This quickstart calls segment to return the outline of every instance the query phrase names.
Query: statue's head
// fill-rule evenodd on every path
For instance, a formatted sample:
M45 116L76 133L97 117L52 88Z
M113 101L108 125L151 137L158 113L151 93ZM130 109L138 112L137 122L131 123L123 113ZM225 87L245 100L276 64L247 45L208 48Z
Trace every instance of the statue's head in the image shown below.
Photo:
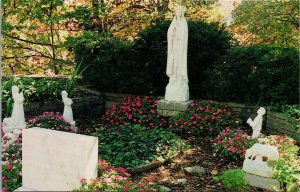
M257 114L262 115L264 115L266 112L265 108L261 107L260 107L257 112Z
M19 93L19 89L18 86L14 85L13 87L12 85L12 93L14 94L15 93Z
M183 7L179 6L175 9L175 16L176 18L180 18L184 16L184 12Z
M62 94L62 98L66 98L68 95L68 94L65 90L63 92L62 90L61 96Z

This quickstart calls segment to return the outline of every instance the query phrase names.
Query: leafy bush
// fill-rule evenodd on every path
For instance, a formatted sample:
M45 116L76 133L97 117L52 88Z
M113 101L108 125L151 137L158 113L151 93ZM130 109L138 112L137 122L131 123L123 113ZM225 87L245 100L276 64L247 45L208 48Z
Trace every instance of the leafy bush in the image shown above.
M228 127L232 128L236 128L241 125L241 121L239 120L237 115L232 115L228 108L228 106L224 106L216 103L212 101L201 101L197 103L191 103L187 110L184 114L174 117L170 118L170 123L169 128L174 132L185 135L185 134L200 135L216 135L222 130Z
M70 132L75 132L75 130L69 123L65 121L62 115L58 112L54 113L55 112L45 112L41 115L37 116L33 118L28 119L28 127L37 127L55 130Z
M182 140L173 134L160 129L154 127L150 129L148 129L139 125L130 125L126 127L121 126L117 129L109 129L103 128L98 130L98 132L94 135L98 137L100 142L99 147L99 157L108 161L112 162L112 165L117 166L124 166L130 169L138 165L144 164L149 161L161 159L161 158L165 159L172 158L188 147L188 145Z
M255 45L257 46L241 47L234 47L224 56L220 58L220 59L209 72L210 86L212 87L211 94L215 100L257 104L265 105L278 104L296 104L299 100L299 75L298 50L293 48L286 48L271 46L265 46Z
M40 79L26 78L12 78L6 81L3 81L2 88L2 111L5 116L9 116L11 112L12 108L12 105L13 101L11 93L11 89L13 85L18 85L18 86L23 93L25 99L25 103L28 102L43 102L45 101L61 99L61 92L64 88L64 81L62 80L51 80L44 78Z
M133 41L123 41L102 33L85 33L76 39L75 44L72 48L74 49L76 62L78 63L82 62L83 66L92 65L83 74L84 78L91 83L101 91L122 92L143 95L163 95L168 81L166 74L165 76L167 57L167 31L170 25L170 21L165 21L159 20L153 25L146 28L138 34L138 37ZM208 77L204 71L212 65L216 58L225 53L230 46L229 42L230 37L227 31L217 23L209 23L190 21L188 23L189 30L188 57L188 70L190 82L190 89L192 97L199 97L204 98L206 85L205 81Z
M219 177L219 178L223 183L225 187L228 191L234 192L238 192L247 191L245 190L249 187L248 186L247 182L244 177L245 173L242 169L231 169L224 171L223 175Z
M156 107L158 101L153 97L146 96L142 97L139 96L135 97L129 97L123 98L121 105L115 103L112 108L106 111L102 116L101 121L105 127L117 127L121 125L126 126L128 123L133 124L138 124L145 127L167 127L167 119L162 117L157 112Z
M13 191L16 189L21 186L22 180L22 162L21 164L22 158L22 139L20 138L14 141L8 140L5 135L5 137L2 137L2 191Z
M279 155L279 159L276 166L275 165L273 177L280 181L281 185L281 187L285 187L287 191L292 191L293 188L297 188L296 180L295 175L300 174L300 156L298 155L299 151L299 147L295 144L296 142L295 140L287 136L277 135L270 135L272 136L267 136L267 143L275 146L278 147Z
M257 141L259 140L250 138L248 135L241 130L228 128L221 131L214 141L214 149L216 153L217 154L222 157L226 157L230 159L243 159L245 155L246 150L250 148L256 143L259 142Z
M116 168L110 165L110 163L105 161L106 160L99 160L98 163L98 177L94 179L86 180L88 179L82 179L81 182L81 187L78 189L73 191L78 192L103 191L119 191L138 192L142 192L159 191L158 187L152 180L146 181L135 182L130 178L130 174L122 167Z
M132 93L149 93L150 81L149 77L146 73L146 68L142 64L138 64L136 60L132 59L133 56L132 49L133 42L125 41L112 37L106 35L102 33L83 33L83 35L77 38L73 48L75 52L75 59L77 63L82 63L82 67L90 66L82 73L85 80L91 83L97 89L103 91L107 91L121 93L121 92Z

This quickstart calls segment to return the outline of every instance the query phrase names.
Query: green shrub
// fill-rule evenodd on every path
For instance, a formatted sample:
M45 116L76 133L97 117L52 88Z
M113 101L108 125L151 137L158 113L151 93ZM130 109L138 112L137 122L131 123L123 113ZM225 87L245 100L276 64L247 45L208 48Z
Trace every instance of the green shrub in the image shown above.
M241 47L231 48L227 55L226 55L219 60L209 72L210 76L210 85L212 88L211 95L215 100L226 101L233 101L237 102L268 105L273 104L294 104L299 102L299 69L298 56L299 52L293 48L286 48L271 46L265 46L255 45L257 46Z
M178 134L185 135L189 134L196 135L217 135L222 130L226 128L237 129L235 128L240 127L241 123L237 115L233 115L229 110L228 106L224 106L216 103L212 101L201 101L197 103L191 103L187 110L184 114L175 117L171 117L169 123L169 128L174 132Z
M148 129L139 125L126 126L128 127L121 126L117 129L110 128L106 128L98 129L98 132L94 135L99 138L99 158L104 159L110 162L115 166L123 166L130 169L138 165L144 164L149 161L161 159L161 158L165 159L172 158L188 147L188 145L182 140L173 134L157 128Z
M158 95L164 95L165 88L169 80L165 74L167 59L167 31L170 25L170 21L158 21L153 25L146 28L139 33L136 41L123 41L104 34L94 33L85 33L81 36L77 38L73 47L77 63L82 62L84 66L91 65L83 74L84 78L100 90L103 91L121 92L142 95L147 95L151 94ZM190 87L192 98L197 96L203 98L206 93L206 85L205 81L208 77L205 72L220 55L224 54L229 47L230 35L217 23L209 23L189 21L188 24L189 29L188 58L188 70L190 82Z
M244 177L245 174L243 170L239 169L229 169L224 172L222 176L219 177L219 178L223 183L225 187L228 191L235 192L239 192L246 191L246 190L248 187L247 182Z

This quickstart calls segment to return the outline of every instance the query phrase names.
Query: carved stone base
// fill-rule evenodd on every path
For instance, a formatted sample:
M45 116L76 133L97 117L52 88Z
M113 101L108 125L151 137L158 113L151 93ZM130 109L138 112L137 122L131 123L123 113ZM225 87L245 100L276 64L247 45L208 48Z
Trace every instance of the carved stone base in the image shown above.
M164 99L158 101L157 109L159 114L163 116L175 116L185 112L190 103L194 102L190 100L188 101L168 101Z
M247 173L245 174L245 178L249 185L256 187L262 188L271 191L279 191L280 187L280 185L279 181L271 178L268 178L255 175Z

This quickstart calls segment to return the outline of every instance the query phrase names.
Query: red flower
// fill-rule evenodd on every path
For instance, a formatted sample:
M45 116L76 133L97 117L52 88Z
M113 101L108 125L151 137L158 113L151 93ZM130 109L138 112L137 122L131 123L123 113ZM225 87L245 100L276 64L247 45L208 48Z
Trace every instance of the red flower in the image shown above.
M129 186L124 186L123 191L125 191L129 190Z
M139 189L138 192L144 192L144 189Z
M2 181L5 183L9 181L4 177L2 177Z
M4 187L2 187L2 192L6 192L6 188Z

